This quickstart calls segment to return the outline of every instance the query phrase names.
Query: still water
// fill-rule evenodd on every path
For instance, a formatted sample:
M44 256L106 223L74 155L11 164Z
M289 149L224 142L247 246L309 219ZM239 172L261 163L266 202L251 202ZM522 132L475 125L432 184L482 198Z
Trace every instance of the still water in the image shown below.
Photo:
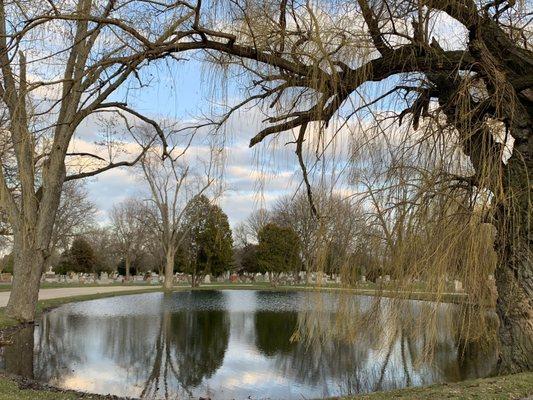
M321 308L318 320L323 322L336 312L337 295L324 293L253 291L229 291L203 291L131 295L64 305L44 315L39 325L25 329L17 334L12 345L2 349L0 363L4 370L65 388L107 394L155 399L197 398L226 399L266 398L301 399L351 394L445 381L455 381L489 374L495 362L495 354L478 351L466 356L457 351L456 336L445 323L440 328L433 358L426 361L421 356L424 338L414 338L384 323L370 334L359 334L354 340L326 337L311 341L292 336L317 306L315 295L321 297ZM372 300L363 296L352 296L357 308L364 310ZM429 303L410 301L407 306L419 313Z

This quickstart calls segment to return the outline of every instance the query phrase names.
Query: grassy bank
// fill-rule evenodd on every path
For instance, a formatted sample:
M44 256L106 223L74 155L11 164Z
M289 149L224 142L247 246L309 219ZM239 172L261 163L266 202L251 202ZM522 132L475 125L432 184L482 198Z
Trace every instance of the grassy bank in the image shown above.
M80 393L72 391L63 391L38 385L22 380L15 378L0 376L0 400L74 400L79 399L90 400L104 400L113 399L113 397L90 394ZM118 399L116 396L114 399Z
M485 400L522 399L533 394L533 372L513 375L473 380L450 384L433 385L428 387L403 389L387 392L381 392L348 398L342 400L386 400L401 399L426 400L441 399L454 400L481 399ZM52 388L11 377L0 377L0 400L67 400L84 399L105 400L118 399L117 397L105 396L67 391L59 391Z
M240 289L253 290L264 290L281 291L285 290L300 291L325 291L348 292L357 295L385 297L386 298L398 298L410 300L437 301L447 303L463 303L468 300L468 296L463 293L446 293L438 294L431 292L416 290L411 291L405 290L397 290L372 284L357 285L356 287L343 287L337 284L333 284L318 286L293 285L281 286L273 286L267 282L249 283L230 284L226 283L206 284L199 287L193 288L193 290L236 290ZM178 286L175 290L191 290L191 286Z
M402 389L388 392L378 392L367 395L353 397L353 399L362 400L381 400L404 399L429 400L436 399L459 400L468 400L472 399L487 400L523 399L533 395L533 372L512 375L479 379L447 384L439 384L426 387Z

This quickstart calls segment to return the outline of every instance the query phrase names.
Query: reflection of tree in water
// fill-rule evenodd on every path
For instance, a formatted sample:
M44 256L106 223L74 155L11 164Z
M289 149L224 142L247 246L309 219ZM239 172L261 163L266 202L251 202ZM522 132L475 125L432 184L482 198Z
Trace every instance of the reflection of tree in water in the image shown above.
M59 379L65 371L69 371L72 364L81 364L85 362L85 357L86 353L83 349L84 343L79 341L90 331L90 325L94 323L89 321L85 318L69 314L65 314L58 312L53 312L44 315L38 328L38 337L35 349L36 358L35 365L35 375L37 379L51 381L49 380Z
M228 343L230 330L229 319L225 311L217 310L192 310L174 313L164 310L161 320L159 333L156 338L155 349L155 356L150 373L143 390L141 397L146 398L154 398L162 395L166 398L175 397L180 388L188 395L192 396L192 389L200 385L203 380L212 376L222 364ZM222 296L222 293L213 293L213 296ZM170 385L177 385L174 390Z
M494 364L494 352L484 352L474 343L462 343L458 341L457 326L451 325L447 319L457 319L458 310L453 306L440 307L434 304L421 302L404 302L402 312L398 312L398 305L385 301L371 301L367 304L359 304L350 311L358 313L357 318L350 314L340 320L329 307L317 307L299 313L297 322L283 313L268 313L264 317L256 318L256 329L264 338L258 338L258 348L267 355L274 356L276 365L285 375L293 374L295 379L303 383L324 388L324 397L336 393L350 394L444 381L453 381L468 377L484 376L490 373L490 369ZM434 326L423 326L417 323L420 314L432 313L436 313L438 323ZM298 342L287 345L287 340L295 329ZM267 337L267 332L279 338Z
M484 351L495 347L477 342L465 342L460 331L469 329L467 321L456 318L460 313L456 306L439 306L426 302L403 302L403 309L387 300L372 301L359 297L342 319L334 315L339 309L334 296L328 295L323 305L307 300L295 302L282 296L261 298L258 293L258 309L253 316L248 314L250 325L242 324L236 336L246 343L245 335L269 361L269 369L275 369L288 379L323 391L323 397L340 394L348 394L444 381L454 381L488 374L495 361L494 352ZM195 292L163 297L159 314L101 317L55 312L45 315L41 324L36 328L35 359L33 364L33 327L19 332L13 345L2 350L7 371L49 381L59 380L71 375L80 377L79 366L101 367L90 358L97 354L109 367L126 371L128 387L142 387L144 398L174 398L200 394L201 385L222 366L230 335L230 321L227 311L221 311L225 294L216 292L202 293ZM427 326L418 323L420 316L435 313L438 323ZM284 307L290 301L290 307Z
M76 366L89 364L86 356L100 352L114 361L116 365L127 370L132 378L143 379L146 365L151 365L152 351L155 329L151 329L159 320L159 316L113 317L102 317L77 315L59 312L55 312L44 315L39 327L38 338L35 348L35 375L37 379L47 381L61 380L65 375L75 370Z
M188 394L205 379L211 377L222 364L229 339L229 319L225 310L198 310L193 307L196 299L190 299L191 310L175 313L171 311L176 299L171 296L163 299L161 306L161 314L101 317L80 315L58 312L47 313L38 327L34 352L34 326L22 330L15 335L13 345L3 349L3 363L8 372L50 382L60 381L76 372L79 366L92 367L90 356L97 355L99 360L109 360L113 368L126 371L129 386L142 386L145 398L173 398L182 393ZM223 300L221 292L210 295L210 306Z
M358 365L366 360L368 356L368 349L352 345L336 340L327 340L307 341L303 340L291 341L291 338L298 328L299 313L260 311L255 314L256 347L265 355L273 358L277 369L282 371L284 375L290 376L297 381L305 384L324 388L324 396L331 394L331 390L336 389L345 390L338 385L353 387L357 386L359 381L365 377L359 375ZM334 380L336 387L331 389L327 386Z
M298 317L296 312L283 312L283 313L272 311L257 311L254 316L255 321L256 339L256 346L259 351L267 356L272 356L279 353L285 354L289 353L296 343L291 343L291 338L297 327L297 323Z
M2 353L5 371L11 374L21 375L34 380L33 356L34 342L34 325L31 325L18 331L16 335L13 336L13 341L10 345L2 347Z
M178 380L186 387L193 387L199 385L203 379L211 377L222 364L227 347L229 335L229 321L224 311L192 311L172 315L171 319L172 339L177 362L180 367Z
M17 332L13 337L13 343L3 349L3 356L5 367L8 372L36 379L49 381L60 377L62 373L69 370L71 364L84 362L84 351L79 351L81 346L78 337L80 331L86 333L86 327L83 321L73 316L54 312L44 315L38 326L32 325ZM35 342L35 335L38 340ZM34 363L34 353L36 357Z
M110 318L106 320L105 329L104 354L111 359L118 366L126 369L136 377L136 381L142 381L146 376L146 368L154 361L153 349L155 338L159 333L157 328L160 319L160 315L141 315L143 316Z

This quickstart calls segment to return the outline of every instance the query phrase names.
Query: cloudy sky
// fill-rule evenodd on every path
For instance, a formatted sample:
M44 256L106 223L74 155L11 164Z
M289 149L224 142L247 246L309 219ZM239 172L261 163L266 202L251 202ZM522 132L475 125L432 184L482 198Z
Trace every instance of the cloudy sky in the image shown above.
M275 141L268 141L250 149L248 145L249 141L260 129L262 117L256 109L246 109L229 120L224 130L226 160L224 167L226 190L219 203L228 215L232 226L241 221L255 209L271 205L280 195L295 192L301 183L301 176L293 148L284 144L292 138L289 133ZM126 101L130 107L158 121L174 121L179 124L189 124L196 118L210 113L217 105L212 102L213 97L221 99L220 93L213 94L213 90L220 92L223 85L212 78L199 62L193 60L186 62L154 65L143 71L143 78L150 82L149 86L138 90L136 83L132 82L115 95L113 100ZM91 200L96 204L99 210L98 220L104 223L108 220L108 212L113 205L129 197L148 197L147 189L136 168L117 168L86 180ZM93 119L88 119L79 127L71 149L75 151L93 151L97 147L95 143L102 139L104 129L101 124ZM234 85L228 84L224 102L231 104L237 103L242 96ZM134 157L134 152L122 155L125 159ZM193 146L189 153L197 151ZM123 136L125 142L130 140ZM203 146L199 142L196 147Z

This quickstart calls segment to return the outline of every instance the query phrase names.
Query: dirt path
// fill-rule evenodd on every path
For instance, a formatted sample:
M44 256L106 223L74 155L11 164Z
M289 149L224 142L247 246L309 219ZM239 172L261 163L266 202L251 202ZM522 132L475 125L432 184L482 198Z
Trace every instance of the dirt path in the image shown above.
M103 286L101 287L84 287L62 288L58 288L40 289L39 296L39 300L44 300L58 298L88 295L103 293L122 292L137 291L142 290L145 286ZM7 305L10 293L9 290L5 292L0 292L0 307L4 307Z

